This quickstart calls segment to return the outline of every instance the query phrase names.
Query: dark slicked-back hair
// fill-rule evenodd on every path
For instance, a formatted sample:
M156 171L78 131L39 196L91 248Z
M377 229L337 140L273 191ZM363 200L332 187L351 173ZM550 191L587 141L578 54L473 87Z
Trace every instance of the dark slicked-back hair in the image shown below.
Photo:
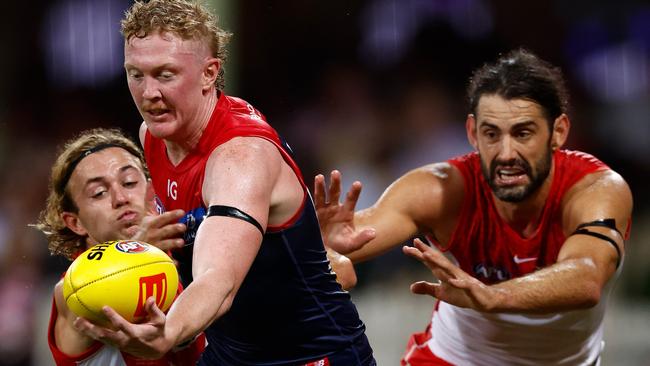
M551 127L553 121L568 109L568 95L563 77L560 69L541 59L531 52L524 49L517 49L499 58L493 63L487 63L474 72L469 84L467 91L470 113L476 115L476 109L482 95L498 95L507 100L516 99L523 99L535 102L541 106Z

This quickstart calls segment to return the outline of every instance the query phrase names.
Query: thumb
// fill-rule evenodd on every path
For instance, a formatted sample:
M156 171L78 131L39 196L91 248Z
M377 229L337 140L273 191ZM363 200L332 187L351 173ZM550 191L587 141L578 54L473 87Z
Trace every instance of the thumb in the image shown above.
M414 283L410 286L410 290L415 294L425 295L429 295L435 297L438 289L440 288L440 284L436 284L424 281L419 281Z
M163 312L157 305L154 297L152 296L147 299L145 305L145 309L148 315L149 321L155 325L164 325L166 316Z
M365 229L357 233L353 239L351 245L347 250L345 254L358 250L364 246L376 237L376 233L375 229L369 228L370 229Z

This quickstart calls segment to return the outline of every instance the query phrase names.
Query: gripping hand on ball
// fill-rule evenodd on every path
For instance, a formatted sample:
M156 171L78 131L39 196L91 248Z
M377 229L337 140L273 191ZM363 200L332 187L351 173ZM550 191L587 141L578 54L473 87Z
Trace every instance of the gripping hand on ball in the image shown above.
M355 207L359 197L362 187L360 182L354 182L346 196L345 200L342 205L339 201L341 190L341 173L335 170L331 174L331 179L328 193L326 193L326 186L324 176L319 174L315 177L314 196L314 201L323 239L326 246L341 254L346 254L354 251L360 248L374 238L376 234L374 229L368 228L360 230L355 227L354 221Z
M104 313L110 321L112 325L112 329L94 324L83 318L77 318L74 323L75 328L84 334L103 343L114 346L134 356L147 359L156 359L161 357L169 351L174 345L174 340L168 339L165 326L166 322L166 315L156 306L154 298L151 297L146 300L145 308L147 312L147 317L144 322L136 324L130 323L111 308L106 305L103 309Z
M177 221L184 216L184 211L179 209L158 214L149 214L143 218L136 233L131 239L145 242L154 245L164 251L181 247L185 244L182 235L186 229L186 225Z

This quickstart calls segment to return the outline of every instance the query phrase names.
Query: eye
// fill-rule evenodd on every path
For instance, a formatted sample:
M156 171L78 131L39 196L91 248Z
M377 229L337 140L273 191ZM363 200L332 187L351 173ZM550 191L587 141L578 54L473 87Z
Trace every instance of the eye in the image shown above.
M94 198L100 198L104 196L107 192L107 190L105 189L100 189L92 193L91 197Z
M123 186L128 188L135 187L138 183L137 179L132 181L125 181L123 184Z
M137 81L142 79L143 75L142 73L135 71L134 72L133 70L128 72L128 76L129 78Z
M527 129L522 129L524 130L517 131L515 135L517 138L522 139L526 139L532 136L532 131L531 131Z
M498 132L492 129L484 129L483 132L483 136L490 140L494 140L498 138Z
M169 71L164 71L159 74L159 78L163 80L169 80L173 78L175 74Z

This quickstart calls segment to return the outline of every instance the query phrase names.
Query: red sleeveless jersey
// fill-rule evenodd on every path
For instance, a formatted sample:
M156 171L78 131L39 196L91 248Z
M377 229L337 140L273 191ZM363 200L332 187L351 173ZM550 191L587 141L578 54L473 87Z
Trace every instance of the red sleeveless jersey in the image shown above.
M479 154L475 152L449 160L449 163L459 169L463 176L465 194L459 220L448 244L442 250L451 252L462 269L487 284L495 283L522 276L555 263L560 249L566 238L561 223L561 201L568 190L587 174L608 169L606 165L591 155L575 151L558 150L553 155L555 170L547 201L542 211L538 227L532 236L524 238L512 229L499 215L495 207L492 191L482 173Z
M303 203L292 218L279 226L268 226L256 257L239 289L228 312L211 324L205 331L208 343L200 364L214 365L302 365L318 360L332 362L340 356L346 359L339 364L349 365L368 364L373 360L372 351L364 334L365 328L347 292L342 291L330 269L323 244L315 210L299 170L292 157L288 146L257 110L241 99L220 94L217 104L197 146L175 167L168 160L165 142L147 133L145 137L145 156L150 168L155 191L161 202L161 210L182 209L187 213L181 221L187 225L184 247L172 252L178 262L180 278L186 286L192 279L192 262L194 237L207 211L201 195L206 163L215 148L235 137L241 136L262 138L273 143L299 179L304 191ZM355 361L345 358L354 356Z
M294 161L285 150L277 133L266 121L263 115L248 103L241 99L221 94L208 124L200 139L198 146L194 149L176 166L172 165L167 156L167 150L163 140L154 138L147 130L144 144L145 157L151 173L156 194L161 201L165 210L185 209L204 206L201 195L205 165L212 151L218 146L237 136L259 137L268 140L277 146L284 159L292 168L305 188L301 173Z

